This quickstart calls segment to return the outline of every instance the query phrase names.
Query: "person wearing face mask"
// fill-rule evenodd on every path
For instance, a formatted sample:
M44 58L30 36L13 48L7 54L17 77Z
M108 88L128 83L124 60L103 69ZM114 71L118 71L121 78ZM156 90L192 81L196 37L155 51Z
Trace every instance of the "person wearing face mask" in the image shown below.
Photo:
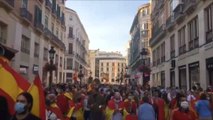
M189 103L186 98L186 96L182 95L180 96L179 105L177 109L176 109L172 112L172 116L171 119L174 120L197 120L196 113L190 109L190 107Z
M12 116L11 120L39 120L41 119L37 117L31 113L31 111L33 104L33 98L31 94L27 92L22 92L24 93L21 93L17 96L15 105L14 109L15 107L15 115Z

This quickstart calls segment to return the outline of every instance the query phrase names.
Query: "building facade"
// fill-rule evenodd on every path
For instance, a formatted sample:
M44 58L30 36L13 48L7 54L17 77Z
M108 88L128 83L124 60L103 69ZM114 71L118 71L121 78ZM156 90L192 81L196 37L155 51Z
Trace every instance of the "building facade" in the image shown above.
M212 70L213 62L213 34L212 30L213 26L213 2L209 0L152 0L152 14L151 18L153 27L152 37L150 41L150 45L152 49L153 58L152 73L152 85L156 86L160 85L166 87L172 86L173 87L177 86L184 89L190 89L196 83L200 83L204 89L209 85L213 85L213 74Z
M65 62L65 79L67 82L71 82L75 73L79 73L80 71L80 66L82 67L82 71L84 76L84 78L82 82L86 83L86 81L89 75L89 39L83 25L80 20L77 13L73 10L68 8L67 7L65 11L66 21L66 29L67 27L66 35L66 39L65 43L66 47Z
M142 58L141 53L143 49L149 53L150 53L149 41L151 33L151 29L150 14L151 14L150 3L148 3L140 6L136 15L133 21L130 31L131 39L129 44L130 44L129 56L127 57L129 58L128 63L130 65L128 65L131 72L131 78L134 79L138 79L138 83L141 84L143 83L143 73L139 72L138 69L141 66L145 64L145 65L149 66L151 57L149 56L151 55L146 56L146 58Z
M114 84L123 83L125 82L126 66L126 61L125 57L124 57L118 52L105 52L97 50L91 50L90 53L90 59L91 75L93 78L97 78L100 79L101 82L105 83Z
M64 4L64 0L0 0L0 43L10 48L17 50L18 52L13 60L12 59L11 65L14 69L24 76L27 80L33 80L35 75L38 74L42 77L42 82L48 85L48 81L47 77L48 77L47 65L49 61L48 53L52 45L56 52L54 60L54 63L57 69L57 70L53 72L53 83L57 83L64 82L63 72L65 44L64 46L65 28Z

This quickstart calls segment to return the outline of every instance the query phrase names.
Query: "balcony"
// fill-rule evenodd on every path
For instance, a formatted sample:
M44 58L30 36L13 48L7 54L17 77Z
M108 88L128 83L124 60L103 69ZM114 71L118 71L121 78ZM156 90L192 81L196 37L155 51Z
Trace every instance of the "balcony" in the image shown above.
M175 24L174 21L174 16L172 14L166 21L166 27L169 31L173 30Z
M50 10L52 9L52 2L51 4L50 0L46 0L45 3L45 7Z
M170 53L171 60L173 58L175 58L175 50L172 50Z
M44 36L49 39L51 39L52 35L51 31L47 28L44 28Z
M0 0L0 6L6 9L6 10L10 10L9 11L13 9L14 7L14 0Z
M0 43L2 44L6 44L6 39L2 37L0 37Z
M56 9L52 8L52 13L53 17L56 17L57 15Z
M162 56L161 59L161 63L165 62L165 56Z
M183 21L184 15L183 8L184 10L184 4L180 3L182 4L178 4L178 5L174 10L174 19L177 23L181 23Z
M65 49L65 45L58 37L53 34L52 33L52 37L51 42L52 42L58 46L59 48L64 50Z
M213 41L213 31L211 30L210 30L206 32L206 43L209 43Z
M37 21L35 21L34 25L36 29L39 33L42 33L43 32L43 28L44 28L42 24L43 23L41 23Z
M186 45L182 45L184 46L179 47L179 55L183 55L182 54L186 53Z
M65 22L64 17L62 17L60 18L62 27L65 28Z
M197 0L185 0L184 3L184 13L190 14L194 12L196 6Z
M20 8L20 15L26 23L30 24L32 21L32 14L26 9L28 8Z
M161 26L157 28L155 27L154 26L153 31L152 38L150 40L150 46L152 46L159 42L160 41L162 37L164 37L166 32L165 31L165 24L162 24Z
M160 63L160 59L157 59L157 65L161 64Z

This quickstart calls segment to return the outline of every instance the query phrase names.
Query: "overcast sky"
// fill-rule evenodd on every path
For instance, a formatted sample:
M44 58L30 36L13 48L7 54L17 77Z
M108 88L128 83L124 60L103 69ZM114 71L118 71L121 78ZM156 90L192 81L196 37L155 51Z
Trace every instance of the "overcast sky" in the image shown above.
M79 16L82 23L83 24L86 31L90 40L90 44L89 48L92 49L99 49L103 51L119 51L123 54L126 54L126 46L131 37L130 38L129 31L131 26L134 18L137 12L138 7L143 4L148 2L148 0L101 0L67 0L66 5L66 7L68 7L76 11Z

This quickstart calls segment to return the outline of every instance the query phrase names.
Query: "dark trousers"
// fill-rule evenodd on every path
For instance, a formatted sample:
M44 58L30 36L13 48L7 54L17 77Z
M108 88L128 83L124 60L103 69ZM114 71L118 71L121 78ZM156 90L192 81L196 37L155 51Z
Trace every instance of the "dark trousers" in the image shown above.
M85 109L84 114L84 120L90 120L90 111L86 111Z
M71 117L71 120L78 120L74 117Z

